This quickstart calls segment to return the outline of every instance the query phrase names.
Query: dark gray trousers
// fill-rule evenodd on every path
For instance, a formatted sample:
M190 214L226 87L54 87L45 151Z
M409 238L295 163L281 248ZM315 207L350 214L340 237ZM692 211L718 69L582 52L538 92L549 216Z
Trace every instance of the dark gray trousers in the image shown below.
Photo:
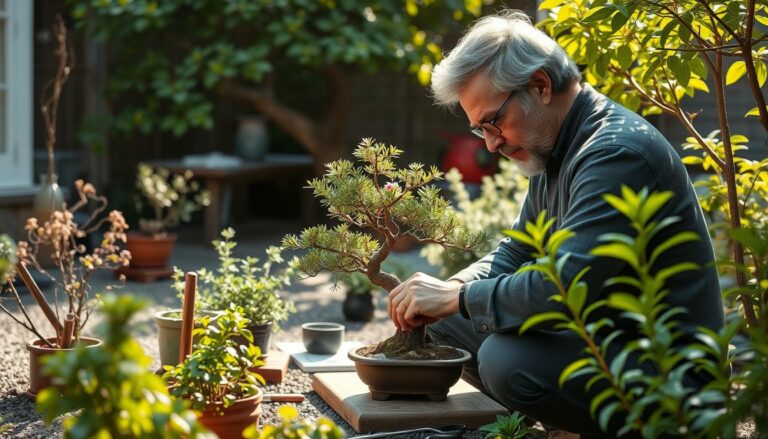
M594 437L603 436L596 421L590 416L589 408L592 397L602 389L595 385L587 395L585 385L589 377L581 377L566 381L562 388L558 383L560 374L565 367L578 358L582 357L586 345L576 334L569 331L530 331L520 336L517 332L505 333L481 334L475 332L468 320L457 314L428 327L428 333L435 342L468 350L472 355L472 359L465 367L462 378L512 411L518 411L546 426ZM643 365L644 372L656 374L653 366ZM637 362L630 358L627 367L637 366Z

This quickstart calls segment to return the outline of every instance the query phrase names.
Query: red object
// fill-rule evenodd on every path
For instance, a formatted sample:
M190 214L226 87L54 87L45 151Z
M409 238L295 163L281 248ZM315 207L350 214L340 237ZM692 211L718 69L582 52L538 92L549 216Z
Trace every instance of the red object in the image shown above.
M483 176L494 174L497 170L498 157L490 153L487 149L483 140L475 136L467 134L463 135L448 134L443 136L450 142L443 156L441 164L443 172L446 172L455 167L462 175L464 183L481 183Z

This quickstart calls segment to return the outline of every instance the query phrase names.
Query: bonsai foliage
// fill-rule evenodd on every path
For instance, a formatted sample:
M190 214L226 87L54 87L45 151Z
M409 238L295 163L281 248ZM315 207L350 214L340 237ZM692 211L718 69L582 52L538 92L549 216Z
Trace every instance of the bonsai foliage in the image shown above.
M200 318L201 327L193 330L193 336L200 336L189 356L178 366L164 366L166 372L163 376L174 396L191 401L193 407L198 410L210 410L219 413L236 401L259 393L259 384L264 384L263 378L250 369L263 365L260 349L252 344L253 336L247 328L249 321L243 317L243 310L238 308L227 310L215 319L205 316ZM244 337L249 344L240 345L234 337Z
M360 165L342 159L328 164L324 177L310 181L309 186L327 209L331 218L338 220L340 224L330 228L324 225L307 228L298 235L288 235L282 239L284 248L307 251L298 260L297 268L311 277L324 270L341 273L364 273L372 283L390 291L402 281L395 276L382 270L382 265L397 239L407 237L420 244L433 243L447 247L468 250L478 248L484 241L482 234L469 232L452 209L449 203L439 195L439 189L429 184L443 176L435 167L427 170L420 164L414 163L403 169L397 169L394 160L400 156L402 150L365 138L353 153ZM423 343L424 327L408 334L412 342Z
M768 199L765 169L768 165L768 159L752 161L738 155L749 145L749 139L730 130L733 117L756 118L756 122L768 133L768 109L763 88L767 75L768 40L759 26L768 24L768 6L764 2L728 0L715 1L685 0L672 2L652 0L625 0L614 2L595 0L546 0L540 7L549 10L550 18L541 23L579 64L585 66L585 76L590 83L601 84L601 90L614 99L633 109L642 108L645 114L664 113L678 120L690 136L684 146L701 154L684 158L685 163L700 165L713 175L702 185L709 190L702 203L705 209L721 214L724 219L720 226L732 230L746 228L752 233L765 228L764 200ZM756 288L754 258L738 239L732 239L732 258L729 264L734 270L744 314L749 326L757 326L766 302L764 288ZM716 103L714 110L720 129L705 136L697 126L700 113L711 110L688 106L684 97L698 92L713 93ZM729 87L742 83L756 106L744 115L735 113L729 106Z
M198 270L199 277L196 307L202 310L224 311L234 306L241 308L241 314L253 324L262 324L273 323L275 329L279 331L279 322L286 320L289 314L296 311L293 303L280 297L279 291L290 284L291 277L294 275L293 264L289 264L284 270L278 273L272 273L272 265L284 262L279 247L272 246L266 249L267 259L263 264L259 264L259 259L253 257L239 258L232 255L237 244L234 240L235 232L231 227L221 231L222 240L213 240L213 245L218 255L219 265L214 272L204 268ZM183 271L175 267L174 274L174 288L182 298L185 285Z
M143 218L139 220L139 227L145 233L157 236L163 236L168 228L177 226L181 221L190 222L192 213L210 204L210 195L208 191L201 191L198 182L192 180L194 174L188 170L182 174L172 174L167 169L161 168L155 170L149 165L141 163L138 167L136 186L140 195L136 202L138 211L142 212L146 203L152 215L150 218Z
M428 83L432 66L441 56L440 46L447 27L457 26L481 13L481 0L424 1L402 0L375 2L356 0L290 0L263 2L247 0L231 0L223 4L218 0L165 0L161 2L87 0L74 3L73 15L80 25L92 31L94 36L114 43L116 64L110 87L111 95L120 102L115 118L116 126L125 131L137 129L146 134L160 130L180 136L193 127L209 129L213 126L214 102L220 97L241 101L269 119L304 146L321 164L340 156L343 129L348 112L349 88L348 72L354 70L375 71L388 66L415 73L423 85ZM305 81L312 81L312 89L328 89L328 103L321 113L327 116L317 121L286 104L273 91L277 71L308 71Z
M277 409L281 421L279 426L267 425L259 433L258 428L254 425L250 426L243 432L243 436L247 439L302 439L306 438L319 439L344 439L343 431L330 419L323 417L318 418L315 422L311 422L305 419L300 419L298 410L293 405L284 405Z
M421 253L431 265L441 267L441 276L449 276L454 274L478 260L491 248L504 238L502 231L510 227L512 219L516 218L526 192L528 180L519 173L511 161L501 158L499 162L499 172L491 176L483 176L480 195L472 199L464 183L460 171L453 169L446 173L445 178L449 185L456 208L456 214L471 232L486 234L486 244L471 252L466 252L448 249L438 245L428 245L423 248Z
M131 320L146 304L129 296L109 296L105 297L101 308L106 319L100 330L104 343L97 347L80 347L70 351L61 351L45 359L45 373L50 375L56 387L50 387L41 391L37 399L37 409L43 413L47 423L51 423L56 417L78 411L71 416L66 416L64 420L65 438L215 438L198 423L195 413L187 408L187 402L171 398L162 380L154 374L148 371L151 361L139 344L128 332Z
M728 354L729 341L740 327L739 322L730 324L721 335L699 327L694 342L683 343L683 332L675 319L684 309L670 307L664 300L669 293L665 288L666 279L683 271L699 269L695 263L681 263L656 270L653 265L665 252L678 245L700 238L692 232L682 232L668 238L652 249L649 245L651 239L680 218L653 218L659 210L672 196L671 192L650 193L644 190L637 193L623 186L622 196L604 195L606 201L627 217L637 235L607 234L600 237L602 243L591 251L596 255L619 259L635 270L635 276L616 277L606 282L618 290L606 299L587 304L587 285L580 280L590 267L584 268L569 285L564 285L560 273L561 262L554 257L560 245L575 235L567 230L559 230L544 239L555 220L545 220L545 214L540 215L535 224L527 223L526 232L508 231L509 236L536 249L537 263L523 268L540 272L557 287L558 292L551 299L563 304L565 310L543 313L529 318L521 328L521 333L544 322L555 322L556 329L573 331L586 343L585 356L568 365L560 374L560 383L578 377L588 377L586 388L594 394L590 407L591 413L605 431L611 423L620 435L631 432L649 438L675 436L696 437L732 437L735 417L734 399L739 400L738 391L729 378L732 359ZM622 345L618 353L608 348L622 333L610 319L597 317L605 306L624 311L623 316L636 321L639 338ZM712 375L712 381L699 391L688 387L683 379L684 374L694 370ZM659 372L653 374L627 365L629 356L641 359ZM766 357L757 362L764 366Z
M91 278L98 269L113 270L129 264L130 253L119 246L126 241L125 231L128 227L121 212L114 210L104 215L108 201L104 196L100 196L92 185L79 180L75 184L80 198L72 207L54 211L49 219L40 225L36 218L29 218L25 226L27 240L18 242L18 254L19 264L34 267L53 282L55 290L54 306L58 311L51 317L59 344L70 347L66 340L73 336L77 341L94 305L91 294ZM16 316L0 301L0 308L15 321L36 335L45 346L54 347L41 333L27 314L18 292L11 281L4 285L4 293L10 297L22 313L23 319ZM41 247L51 252L56 271L49 271L42 267L37 258L38 253ZM89 250L80 242L90 234L99 232L104 227L109 227L103 234L98 247ZM89 202L93 204L91 213L81 224L75 223L75 214L85 209ZM63 312L58 312L59 302L58 293L64 293L65 304ZM73 331L64 337L64 329L71 326ZM58 321L62 315L65 321ZM40 295L40 301L46 299Z

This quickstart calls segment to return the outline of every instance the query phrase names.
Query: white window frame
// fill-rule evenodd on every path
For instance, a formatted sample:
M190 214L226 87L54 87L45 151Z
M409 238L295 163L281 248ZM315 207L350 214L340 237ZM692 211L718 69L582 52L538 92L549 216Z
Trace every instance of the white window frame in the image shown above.
M5 0L5 8L4 15L5 23L3 39L6 59L4 60L6 84L5 121L6 131L2 140L6 146L5 153L0 154L0 189L13 188L28 188L33 186L33 130L32 123L33 77L32 70L33 36L32 25L33 17L32 10L34 1L28 0Z

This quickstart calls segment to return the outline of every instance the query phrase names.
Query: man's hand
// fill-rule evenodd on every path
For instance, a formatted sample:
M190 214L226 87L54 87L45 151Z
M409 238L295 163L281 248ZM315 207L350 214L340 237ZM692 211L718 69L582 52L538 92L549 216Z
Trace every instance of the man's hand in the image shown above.
M399 330L408 331L415 327L433 323L441 318L447 317L459 311L458 299L461 283L457 281L446 282L422 273L416 273L407 280L396 287L388 294L387 299L388 313Z

